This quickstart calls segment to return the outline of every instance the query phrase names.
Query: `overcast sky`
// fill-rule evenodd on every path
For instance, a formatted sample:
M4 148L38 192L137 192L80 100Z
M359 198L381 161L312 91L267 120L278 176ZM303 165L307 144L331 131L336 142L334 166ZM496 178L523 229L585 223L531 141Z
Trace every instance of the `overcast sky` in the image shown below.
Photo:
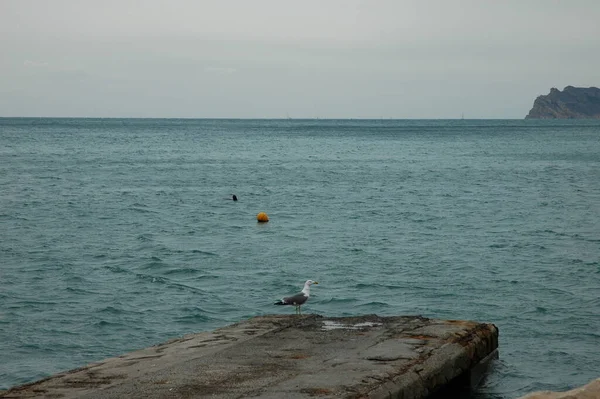
M0 116L177 117L294 118L460 118L463 113L465 118L524 118L538 95L548 93L551 87L578 86L600 86L600 0L301 0L139 0L0 0Z

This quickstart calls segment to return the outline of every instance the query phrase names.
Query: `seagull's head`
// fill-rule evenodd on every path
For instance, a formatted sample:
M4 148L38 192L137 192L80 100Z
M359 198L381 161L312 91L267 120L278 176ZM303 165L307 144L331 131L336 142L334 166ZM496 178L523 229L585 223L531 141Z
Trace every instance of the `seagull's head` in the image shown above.
M309 286L315 284L320 284L316 281L311 280L307 280L305 284L305 285Z

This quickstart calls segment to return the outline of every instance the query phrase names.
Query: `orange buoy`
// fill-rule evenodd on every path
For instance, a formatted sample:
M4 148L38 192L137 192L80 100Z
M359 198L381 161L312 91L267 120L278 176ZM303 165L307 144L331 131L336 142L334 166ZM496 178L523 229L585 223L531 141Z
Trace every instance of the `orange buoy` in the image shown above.
M269 220L268 216L265 212L261 212L257 214L257 221L263 223L268 222Z

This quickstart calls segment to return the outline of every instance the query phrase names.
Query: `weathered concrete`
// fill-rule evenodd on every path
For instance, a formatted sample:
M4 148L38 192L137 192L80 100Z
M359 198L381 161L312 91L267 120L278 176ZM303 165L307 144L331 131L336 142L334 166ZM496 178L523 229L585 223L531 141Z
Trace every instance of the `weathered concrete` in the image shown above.
M600 378L599 378L582 387L564 392L555 392L545 391L532 393L520 398L523 399L600 399Z
M494 325L463 321L447 321L413 317L379 317L374 315L349 318L329 318L313 315L299 316L263 316L213 331L190 335L155 346L106 360L0 393L1 398L27 398L42 397L65 398L240 398L244 397L277 398L340 397L349 398L423 398L453 381L469 382L472 369L495 352L498 342L498 330Z

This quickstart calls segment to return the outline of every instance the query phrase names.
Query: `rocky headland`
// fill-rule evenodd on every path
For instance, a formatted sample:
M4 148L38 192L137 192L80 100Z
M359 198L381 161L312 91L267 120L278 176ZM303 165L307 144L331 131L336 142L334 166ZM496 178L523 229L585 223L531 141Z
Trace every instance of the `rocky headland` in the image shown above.
M566 86L563 91L554 88L551 89L549 94L538 96L534 102L533 107L525 118L528 119L600 119L600 89L595 87L583 88L579 88L571 86Z

